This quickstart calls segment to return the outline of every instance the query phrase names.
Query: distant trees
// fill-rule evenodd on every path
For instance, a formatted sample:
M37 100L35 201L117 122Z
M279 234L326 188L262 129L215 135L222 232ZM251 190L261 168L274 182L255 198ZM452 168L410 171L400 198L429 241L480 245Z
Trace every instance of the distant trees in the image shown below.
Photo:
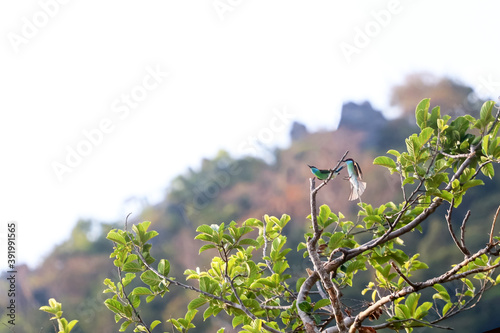
M266 215L261 219L251 218L241 223L202 224L197 229L196 239L205 242L198 252L210 251L214 255L204 267L188 269L183 274L194 283L180 281L171 275L169 259L153 259L151 239L159 235L147 220L134 226L110 230L107 237L115 245L111 254L118 273L114 280L105 278L106 307L113 312L122 332L132 327L135 332L159 331L160 320L145 320L142 311L143 303L166 297L171 288L183 288L195 292L184 317L170 319L162 328L186 333L194 327L193 321L203 307L203 319L218 315L223 311L232 318L232 326L243 332L322 332L333 333L375 332L386 328L410 332L419 327L444 328L445 320L476 305L486 290L500 283L500 275L494 272L500 265L500 234L495 229L500 208L476 228L482 235L482 244L470 246L467 222L473 211L457 216L457 207L469 199L467 193L471 188L484 185L481 175L486 179L494 177L493 163L500 162L499 110L491 100L483 104L476 118L467 114L452 118L448 115L441 115L440 107L430 108L430 99L424 99L416 106L415 117L419 130L405 139L405 151L388 150L387 155L376 157L373 163L398 176L401 183L401 200L376 206L360 201L358 216L353 219L332 211L334 204L317 206L316 195L327 186L334 186L337 178L320 181L310 178L310 228L304 235L304 241L295 249L288 248L284 230L289 227L290 217L284 213L280 218ZM446 266L432 267L434 276L420 280L416 277L419 270L430 270L429 260L418 253L409 253L404 246L405 235L421 232L423 225L432 221L445 225L448 233L437 238L450 237L462 259L447 262ZM53 313L61 331L68 333L76 322L67 322L62 316L61 305L53 300L41 310ZM352 306L341 290L361 284L365 288L358 297L361 305ZM307 268L302 271L291 271L289 262L292 256L302 256ZM345 154L329 167L334 170L343 163ZM446 208L441 215L441 206Z
M414 106L421 98L421 96L429 96L435 105L440 105L450 116L455 117L469 114L477 117L477 113L483 101L478 98L472 88L450 78L443 77L439 78L429 73L414 73L407 76L402 84L394 86L392 93L391 100L391 105L400 107L402 113L402 117L407 118L414 122Z

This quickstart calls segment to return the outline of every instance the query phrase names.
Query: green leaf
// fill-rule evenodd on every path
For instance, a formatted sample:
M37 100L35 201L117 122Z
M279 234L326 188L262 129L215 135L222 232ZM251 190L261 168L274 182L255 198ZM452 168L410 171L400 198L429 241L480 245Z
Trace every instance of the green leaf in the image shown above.
M387 154L395 155L393 156L400 157L401 154L397 151L392 149L390 150L389 151L388 149Z
M242 315L237 315L239 316L234 316L233 320L232 321L233 328L234 328L239 325L243 324L245 322L246 316Z
M494 120L494 118L491 113L492 110L495 103L496 102L489 100L491 101L486 101L482 106L480 112L480 118L484 125L485 125L493 120Z
M434 129L438 129L438 121L441 120L442 120L440 114L440 108L438 105L431 110L431 115L428 119L427 125L432 128Z
M194 298L188 305L188 310L192 310L197 308L203 305L209 301L203 298Z
M199 250L199 254L200 254L205 251L209 249L217 248L215 244L206 244L202 246Z
M375 158L372 164L384 166L388 168L395 168L397 167L396 164L393 159L390 158L385 156L380 156L376 158Z
M409 310L407 306L403 304L397 304L395 308L395 311L397 316L402 319L408 319L412 317Z
M415 141L411 140L411 136L409 139L405 139L405 141L408 153L411 158L412 161L415 160L415 147L414 142Z
M329 216L330 216L331 212L330 208L326 205L325 204L321 206L320 207L320 212L318 216L318 223L320 226L324 226L325 222L327 221Z
M106 299L104 302L105 306L110 310L113 312L118 314L123 312L123 306L119 301L112 299Z
M250 245L255 247L259 247L260 246L259 242L255 240L250 238L245 238L247 239L242 239L237 243L240 245Z
M429 141L432 136L435 130L429 127L425 127L421 132L419 136L419 140L420 148L426 143Z
M128 262L123 265L122 269L126 272L138 272L142 271L142 265L137 262L133 261L135 262Z
M204 276L200 278L199 283L200 289L203 291L210 293L214 290L214 285L209 277L205 276Z
M423 99L417 106L415 112L417 125L422 129L426 127L427 127L428 110L430 106L430 99L426 98L427 99Z
M143 296L144 295L151 295L152 293L153 292L149 289L145 287L137 287L130 293L133 295Z
M436 284L432 287L438 291L438 294L434 294L433 297L433 299L441 299L447 302L450 302L450 298L449 294L445 288L441 285L440 284Z
M445 305L443 308L442 313L444 317L446 314L450 309L453 305L454 304L450 302L446 304Z
M162 280L160 277L153 272L148 270L142 274L141 275L141 280L146 284L150 286L157 286Z
M161 321L160 320L156 320L152 322L150 326L150 330L152 331L157 325L161 323Z
M78 324L78 320L73 320L67 324L67 332L70 332L76 324L77 322Z
M407 307L411 316L413 316L416 310L418 303L418 301L421 295L417 293L411 293L407 298L405 302L405 304Z
M157 236L158 236L158 232L154 230L153 230L144 234L144 235L141 240L142 240L143 243L145 243L151 239Z
M453 195L449 192L445 190L442 190L440 194L438 196L449 202L451 202L453 198Z
M304 302L299 303L299 309L307 313L311 313L313 308L312 307L310 303L306 301L302 301Z
M488 163L481 168L481 172L486 176L490 178L490 179L493 178L494 174L494 169L492 164L490 163Z
M484 182L480 179L474 179L466 182L462 185L462 189L465 190L466 190L472 187L480 185L484 185Z
M165 259L161 259L158 264L158 272L165 277L168 276L170 269L170 265L169 261Z
M209 226L204 224L205 225L200 225L196 230L197 232L204 233L210 235L214 235L214 229Z
M338 233L333 234L330 239L328 245L329 248L331 249L335 249L339 247L341 243L345 236L345 234L341 232L336 232Z
M328 299L322 299L315 303L313 310L316 310L322 308L322 307L327 306L331 304L331 301Z
M490 139L489 135L487 135L483 138L482 143L482 149L484 154L487 155L489 154L488 150L489 146L489 137Z
M111 230L112 231L109 231L106 238L114 242L119 243L123 245L126 245L126 241L124 237L119 234L115 231Z
M306 278L304 277L302 277L298 279L296 283L296 289L297 291L300 290L300 289L302 285L305 282Z
M195 238L196 240L200 240L208 242L212 242L216 243L216 241L217 237L208 235L209 234L198 234Z
M402 184L404 187L407 184L414 184L414 183L416 179L415 177L408 177L406 178L405 178Z

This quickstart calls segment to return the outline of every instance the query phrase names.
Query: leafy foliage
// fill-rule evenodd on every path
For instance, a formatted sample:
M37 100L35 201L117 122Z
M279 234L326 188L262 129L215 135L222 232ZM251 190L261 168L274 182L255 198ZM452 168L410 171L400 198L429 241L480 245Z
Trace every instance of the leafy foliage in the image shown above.
M62 310L62 305L53 298L50 298L48 306L42 306L39 310L49 313L54 316L49 319L56 320L58 324L58 333L70 333L73 328L78 322L78 320L73 320L69 323L62 315L63 311Z
M464 232L467 215L462 224L460 239L455 234L451 220L452 211L461 205L470 189L485 183L477 177L494 178L493 163L500 161L498 112L493 116L494 104L491 100L484 104L477 119L469 115L459 116L452 121L450 116L442 116L439 106L430 110L430 100L424 99L416 106L415 117L420 131L405 139L406 151L388 150L388 156L376 157L373 163L400 177L402 202L387 202L376 207L360 201L357 219L351 220L341 213L334 213L328 204L317 208L315 197L318 191L335 180L324 181L318 186L311 180L311 213L308 217L313 228L304 234L305 239L296 249L315 269L291 273L289 261L296 254L287 244L286 228L291 217L284 214L281 218L265 215L262 220L251 218L241 223L202 224L196 230L198 234L195 239L205 242L198 251L215 254L205 269L187 269L183 274L196 285L181 283L171 276L169 260L162 259L157 262L151 255L151 240L158 235L147 221L133 226L132 231L113 229L106 236L115 246L111 255L118 270L118 281L106 280L104 293L111 294L104 304L115 314L116 323L121 322L120 332L133 325L135 332L151 332L161 323L158 319L147 324L138 311L142 303L165 297L173 285L195 291L198 295L189 302L185 316L168 320L172 328L180 332L187 332L195 327L194 320L200 311L204 320L224 312L232 318L232 326L243 332L313 332L321 330L327 332L372 332L380 328L404 329L410 333L417 327L434 327L440 322L475 305L487 289L500 283L500 275L494 276L495 268L500 266L499 250L500 238L493 235L496 219L484 229L484 247L473 251L466 246ZM428 270L429 266L418 253L412 255L404 250L404 235L416 231L422 231L422 227L441 205L450 206L441 222L448 224L450 235L464 259L440 268L441 274L419 282L414 281L420 270ZM355 309L343 304L340 290L358 284L367 278L369 282L359 296L364 306ZM378 320L377 325L366 326L365 319ZM450 282L459 283L462 287L448 288Z

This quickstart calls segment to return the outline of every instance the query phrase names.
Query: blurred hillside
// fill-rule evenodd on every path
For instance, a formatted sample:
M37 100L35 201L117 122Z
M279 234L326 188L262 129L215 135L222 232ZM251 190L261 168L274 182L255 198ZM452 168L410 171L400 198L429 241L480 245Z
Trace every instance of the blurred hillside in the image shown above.
M295 250L309 224L305 218L309 213L309 164L324 168L333 167L346 150L361 166L368 186L362 200L375 206L390 201L401 201L399 178L372 164L373 159L391 149L403 149L405 138L416 130L411 110L421 98L430 97L432 105L441 105L442 114L450 110L454 116L466 113L476 115L482 102L476 98L472 89L454 81L420 74L408 77L406 81L394 89L392 102L402 110L400 118L388 120L368 102L360 104L350 102L343 104L341 121L337 130L312 133L302 124L295 122L290 131L291 144L287 149L274 149L272 162L252 157L234 158L224 150L210 159L204 159L199 170L188 170L168 184L164 200L154 206L145 206L141 212L133 212L129 224L147 220L152 222L151 228L159 232L159 236L153 239L153 255L156 259L167 258L171 264L171 271L178 280L184 281L183 271L188 268L204 267L214 253L210 251L197 255L202 242L194 240L197 225L236 221L240 222L250 217L262 218L264 214L279 216L285 213L292 217L287 230L289 246ZM18 319L15 332L53 332L48 315L37 310L52 296L62 303L65 317L80 320L73 332L117 332L119 327L114 323L113 314L104 307L103 279L117 275L109 255L112 251L112 244L104 238L110 229L124 227L124 220L113 224L81 219L76 225L69 239L55 248L51 255L38 268L31 270L25 266L18 267ZM423 235L413 234L404 240L410 253L421 252L423 261L446 270L452 258L460 258L460 254L449 236L444 219L437 219L425 224ZM488 225L500 201L497 179L494 184L472 189L469 195L470 202L464 204L455 212L458 230L463 214L470 209L468 244L471 248L482 245L485 241L482 237L488 232L483 226ZM500 326L500 317L493 315L500 293L498 289L486 294L480 306L453 319L453 323L444 323L455 327L457 332L479 332ZM191 293L174 287L164 298L145 305L142 313L144 320L177 318L184 315ZM355 202L348 201L349 185L343 174L318 194L319 205L326 203L336 212L342 212L347 218L355 220L358 208ZM226 326L226 332L231 332L231 322L221 317L204 323L198 318L195 332L215 332L217 327ZM290 259L291 276L302 277L310 263L300 255ZM350 297L360 299L361 284L357 288L343 292ZM0 282L1 293L5 294L6 283L4 274ZM6 326L0 324L0 333L8 332ZM0 299L0 307L5 308L7 299ZM435 274L423 272L416 279ZM164 326L159 331L171 331L172 327Z

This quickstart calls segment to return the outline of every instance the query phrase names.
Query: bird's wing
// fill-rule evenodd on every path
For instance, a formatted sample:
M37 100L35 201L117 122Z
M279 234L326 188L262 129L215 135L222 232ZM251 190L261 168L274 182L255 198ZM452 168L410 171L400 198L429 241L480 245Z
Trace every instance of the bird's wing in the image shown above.
M352 201L358 199L362 195L366 188L366 182L365 182L358 180L358 184L357 189L354 185L352 181L350 182L351 188L350 194L348 200Z
M353 160L353 164L356 171L359 177L359 180L363 179L362 178L362 172L360 167L358 163L354 161Z

